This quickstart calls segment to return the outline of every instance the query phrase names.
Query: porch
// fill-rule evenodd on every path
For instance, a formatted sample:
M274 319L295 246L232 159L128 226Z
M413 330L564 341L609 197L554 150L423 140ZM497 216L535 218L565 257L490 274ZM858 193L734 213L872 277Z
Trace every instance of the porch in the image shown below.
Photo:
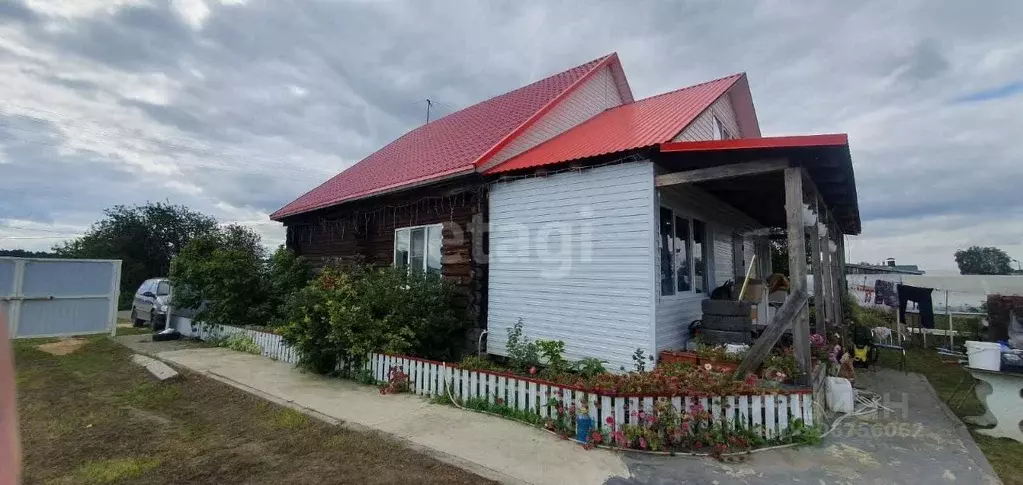
M826 335L828 326L842 325L842 296L844 292L844 237L861 231L852 164L846 135L813 135L808 136L663 143L653 159L659 170L654 183L662 200L678 200L681 191L704 193L721 202L719 212L726 213L725 207L739 213L718 216L741 221L743 232L735 246L735 281L742 282L748 274L764 279L777 270L771 266L770 245L773 241L781 242L788 255L789 294L785 305L777 309L770 307L768 292L764 291L756 305L758 320L769 325L748 356L742 370L755 369L781 335L792 328L793 347L802 375L808 375L811 368L810 331ZM809 305L805 303L807 292L807 275L813 275L815 329L810 326ZM753 251L739 249L739 244L754 247ZM694 267L692 274L693 279L701 277ZM710 257L712 262L719 253L716 249ZM661 271L666 283L669 273Z

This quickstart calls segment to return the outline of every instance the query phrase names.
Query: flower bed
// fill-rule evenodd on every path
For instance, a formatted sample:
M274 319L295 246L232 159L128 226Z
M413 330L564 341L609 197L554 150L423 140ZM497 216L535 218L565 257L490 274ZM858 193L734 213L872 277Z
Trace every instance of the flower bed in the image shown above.
M587 414L595 425L589 436L589 443L655 451L700 452L716 453L744 450L758 445L784 442L815 434L812 395L809 389L764 389L749 381L740 381L731 387L713 387L727 380L703 368L691 369L689 376L677 375L666 378L656 370L647 373L603 374L579 386L526 377L498 371L466 370L454 365L406 356L373 354L367 368L378 381L387 382L395 368L408 377L410 392L420 395L447 397L468 407L539 424L562 435L575 435L575 417Z
M614 448L718 455L773 444L812 440L816 434L813 396L809 389L766 388L753 377L743 381L732 380L729 375L703 366L661 365L652 371L623 374L599 374L588 378L574 374L564 374L547 380L494 370L468 370L451 364L412 357L375 353L371 354L365 369L372 381L385 383L382 393L408 392L427 397L449 398L465 407L507 417L544 428L564 436L575 436L578 415L588 415L594 426L586 438L587 444ZM229 326L207 327L195 325L185 319L175 319L175 327L185 335L205 339L222 338L238 334L248 335L262 350L262 355L289 363L298 362L298 353L276 334Z

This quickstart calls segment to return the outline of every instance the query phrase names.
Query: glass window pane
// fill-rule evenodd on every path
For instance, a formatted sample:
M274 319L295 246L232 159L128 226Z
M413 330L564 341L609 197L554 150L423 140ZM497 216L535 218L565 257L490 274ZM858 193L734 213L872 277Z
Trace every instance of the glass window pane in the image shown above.
M441 254L442 226L432 226L428 228L427 241L427 257L426 259L427 271L439 273L441 269Z
M409 263L409 254L410 238L408 229L402 229L395 232L395 252L394 265L397 267L407 267Z
M425 269L425 228L417 228L411 230L411 241L410 248L409 265L413 270L424 271Z
M706 225L704 222L693 219L693 245L694 267L695 278L694 283L696 292L707 292L709 283L707 264L709 260L708 256L709 246Z
M158 285L156 293L157 296L164 296L170 294L170 286L169 282L165 281L160 281Z
M678 291L692 291L691 276L691 260L689 224L689 220L681 217L675 217L675 257L677 284Z
M672 295L675 293L674 286L673 263L672 259L673 253L673 231L672 212L670 209L660 208L660 235L658 242L660 255L661 287L661 295Z

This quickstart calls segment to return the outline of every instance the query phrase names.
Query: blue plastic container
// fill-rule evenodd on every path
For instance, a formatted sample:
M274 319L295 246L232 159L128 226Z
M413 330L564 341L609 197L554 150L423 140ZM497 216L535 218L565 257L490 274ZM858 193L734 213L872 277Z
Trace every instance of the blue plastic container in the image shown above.
M577 429L577 434L576 439L583 443L589 442L590 434L593 423L592 418L587 414L581 414L577 416L577 421L576 425Z

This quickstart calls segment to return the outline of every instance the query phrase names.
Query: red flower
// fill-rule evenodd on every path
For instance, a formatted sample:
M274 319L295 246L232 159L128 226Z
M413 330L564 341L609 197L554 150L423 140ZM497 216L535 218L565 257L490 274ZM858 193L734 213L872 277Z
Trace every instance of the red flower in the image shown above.
M612 416L608 416L605 421L607 424L613 426L615 422L614 418Z
M639 445L641 449L645 450L647 448L647 444L645 439L642 437L640 437L639 441Z
M537 371L536 368L537 367L531 367L529 370L530 375L535 375Z

